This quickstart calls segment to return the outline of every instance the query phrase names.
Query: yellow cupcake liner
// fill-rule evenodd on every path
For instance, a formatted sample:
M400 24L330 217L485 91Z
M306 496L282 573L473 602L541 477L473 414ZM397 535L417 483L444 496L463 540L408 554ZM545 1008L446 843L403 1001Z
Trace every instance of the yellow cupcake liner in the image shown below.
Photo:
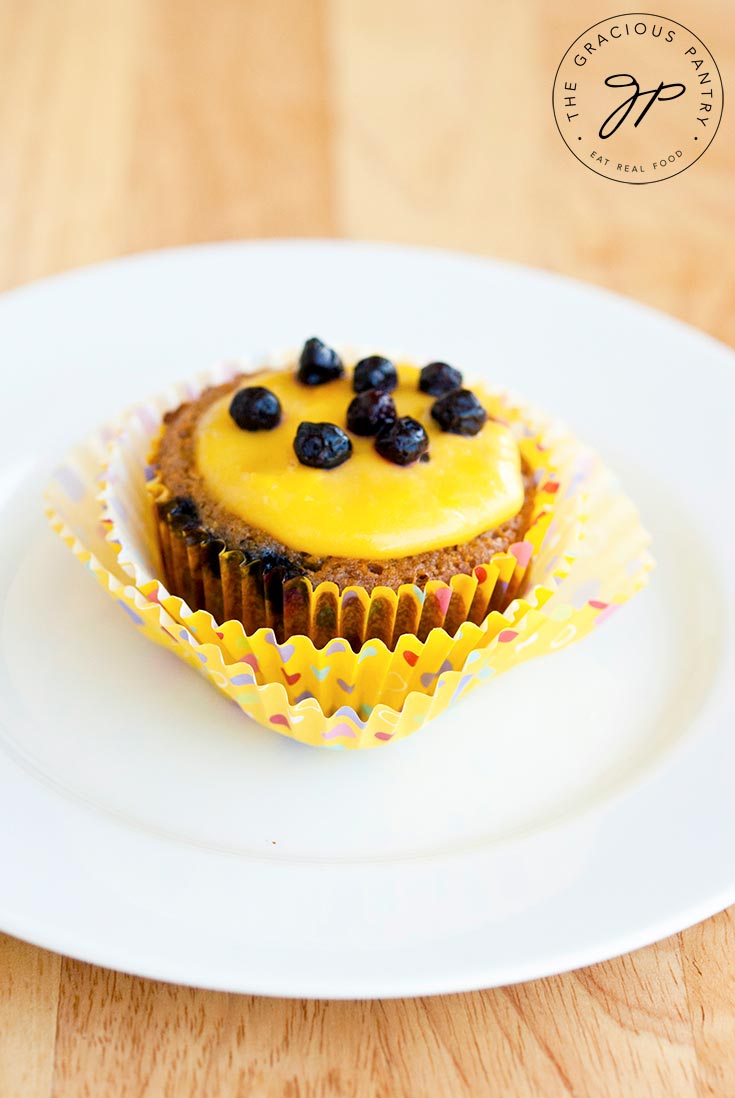
M637 512L600 460L560 426L508 401L509 417L540 480L535 517L539 537L523 561L512 553L497 555L490 564L498 574L454 577L452 583L402 590L376 589L370 597L357 588L366 623L372 614L383 619L380 635L368 635L355 651L344 637L328 636L320 646L308 635L278 635L270 623L248 634L240 621L216 622L208 610L196 610L164 587L156 518L145 484L153 475L145 463L165 410L243 369L235 365L207 374L122 417L110 444L108 429L71 453L48 487L49 515L54 528L144 634L176 652L260 724L305 743L353 748L372 747L407 736L479 684L526 660L562 648L584 636L645 584L652 563ZM399 607L420 621L427 599L439 601L443 623L453 600L467 611L484 589L490 592L481 621L465 620L453 633L435 623L422 640L412 631L395 636L394 615ZM350 600L331 583L313 591L312 618L321 604L329 606L335 631ZM498 591L512 600L502 613L492 605Z

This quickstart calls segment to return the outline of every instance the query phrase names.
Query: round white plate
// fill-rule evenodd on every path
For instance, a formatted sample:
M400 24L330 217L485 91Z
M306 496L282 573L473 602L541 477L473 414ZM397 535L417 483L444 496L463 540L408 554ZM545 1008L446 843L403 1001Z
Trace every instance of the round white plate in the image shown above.
M675 321L609 294L543 273L458 255L380 245L284 241L199 247L130 258L38 283L0 298L0 506L1 704L0 741L1 929L82 959L162 979L244 992L327 997L391 996L453 991L523 980L599 960L673 932L735 901L735 678L733 672L733 449L735 365L730 351ZM367 753L306 749L252 724L170 654L145 642L44 523L40 490L64 449L125 406L221 358L297 344L314 333L332 342L404 349L420 358L443 358L522 394L567 421L617 469L652 533L658 566L648 588L590 639L494 681L407 741Z

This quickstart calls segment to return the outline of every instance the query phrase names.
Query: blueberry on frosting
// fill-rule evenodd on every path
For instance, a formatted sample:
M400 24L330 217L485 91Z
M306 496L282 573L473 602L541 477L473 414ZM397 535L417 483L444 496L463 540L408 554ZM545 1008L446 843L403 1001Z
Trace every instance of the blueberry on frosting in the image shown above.
M461 372L444 362L435 361L422 368L419 379L419 389L429 395L438 396L459 388L462 384L463 378Z
M352 444L346 433L338 426L332 423L316 423L305 421L299 425L293 444L294 450L300 463L313 468L326 469L335 468L348 460L352 453Z
M343 376L344 372L344 367L340 356L333 350L316 337L312 337L305 342L299 360L299 367L297 373L298 380L308 386L320 385Z
M431 409L431 416L439 425L443 431L457 435L470 436L478 434L489 416L473 392L466 389L457 389L445 394L435 401Z
M392 391L397 387L398 383L397 371L393 363L388 359L374 354L361 360L355 366L353 377L353 390L358 393L372 389L378 389L386 391Z
M362 436L376 436L381 429L395 420L397 415L394 401L390 393L375 389L370 389L355 396L348 407L347 416L347 427L352 433Z
M238 391L233 398L229 407L229 414L240 429L249 431L270 430L277 426L281 419L281 405L276 395L265 387L259 386L249 386Z
M375 442L376 451L383 457L395 464L403 466L410 465L422 458L428 449L429 442L427 434L422 424L411 416L405 416L397 419L390 425L382 430L378 435Z

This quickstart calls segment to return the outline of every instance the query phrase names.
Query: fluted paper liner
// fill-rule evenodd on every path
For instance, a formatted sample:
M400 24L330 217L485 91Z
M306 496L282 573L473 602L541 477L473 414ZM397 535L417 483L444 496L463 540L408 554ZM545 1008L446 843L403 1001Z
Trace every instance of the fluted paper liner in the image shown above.
M176 652L260 724L305 743L363 749L405 737L482 682L530 658L562 648L586 635L645 584L651 565L647 538L635 508L597 456L577 442L564 428L508 399L508 420L537 476L538 488L532 525L523 542L492 558L475 576L455 576L450 584L405 585L397 594L389 589L339 591L334 584L322 584L309 595L309 632L289 635L286 611L248 633L240 620L216 621L207 610L193 608L165 588L155 507L145 484L155 476L146 463L164 411L243 370L241 364L222 367L139 407L75 450L57 471L47 491L51 525L118 603L142 633ZM347 639L336 635L347 616L362 633ZM419 640L421 618L432 626ZM323 623L315 632L314 621L321 607ZM201 560L201 549L194 545L194 562Z

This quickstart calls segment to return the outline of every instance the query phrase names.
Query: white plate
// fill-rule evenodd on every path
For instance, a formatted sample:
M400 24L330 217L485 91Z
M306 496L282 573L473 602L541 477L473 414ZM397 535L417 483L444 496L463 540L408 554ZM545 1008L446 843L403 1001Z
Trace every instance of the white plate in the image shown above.
M457 255L376 245L284 241L191 248L122 260L24 288L0 299L0 349L3 377L0 483L2 645L0 753L1 927L11 933L90 961L173 981L247 992L332 997L388 996L461 990L542 976L632 949L711 914L735 899L732 491L735 369L730 351L672 320L614 296L551 275ZM122 407L222 357L298 343L315 332L329 341L404 348L422 358L444 358L518 392L570 422L621 474L653 534L658 567L648 588L594 636L552 657L527 664L480 691L410 740L364 754L307 749L254 726L170 654L146 644L44 524L40 489L64 448Z

